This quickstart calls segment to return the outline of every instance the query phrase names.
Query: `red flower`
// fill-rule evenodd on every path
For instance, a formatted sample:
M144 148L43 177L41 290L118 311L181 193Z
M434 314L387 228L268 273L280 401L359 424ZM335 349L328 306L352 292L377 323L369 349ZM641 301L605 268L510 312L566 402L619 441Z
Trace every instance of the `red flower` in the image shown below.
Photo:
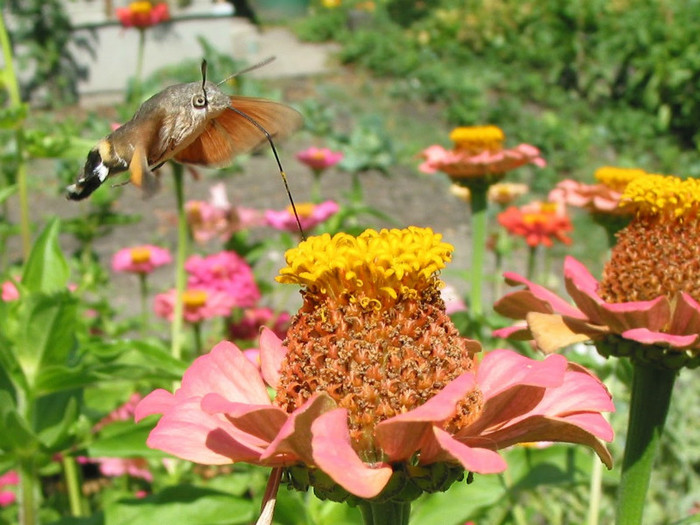
M498 215L498 222L512 234L524 237L528 245L535 246L542 244L549 247L553 245L553 238L565 244L571 244L571 239L565 234L572 230L572 225L563 205L559 203L545 203L536 201L519 208L515 207L510 207Z
M125 27L129 27L146 28L161 23L170 19L169 11L167 3L159 3L154 6L148 1L137 1L131 3L125 8L116 8L116 14L121 24Z

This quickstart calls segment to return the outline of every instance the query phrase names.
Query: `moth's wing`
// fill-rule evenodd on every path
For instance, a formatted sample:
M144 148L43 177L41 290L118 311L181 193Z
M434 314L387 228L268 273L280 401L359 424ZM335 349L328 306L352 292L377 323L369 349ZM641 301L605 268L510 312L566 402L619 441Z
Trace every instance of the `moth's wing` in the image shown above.
M148 198L154 195L160 187L160 181L150 168L144 147L138 144L135 147L129 167L131 183L142 189L144 198Z
M303 124L303 117L291 107L269 100L249 97L233 96L231 100L231 109L224 110L222 114L208 123L205 129L194 142L176 154L174 158L180 162L213 167L230 164L235 156L254 150L267 142L264 132L240 112L246 115L269 133L272 138L280 139L289 135Z

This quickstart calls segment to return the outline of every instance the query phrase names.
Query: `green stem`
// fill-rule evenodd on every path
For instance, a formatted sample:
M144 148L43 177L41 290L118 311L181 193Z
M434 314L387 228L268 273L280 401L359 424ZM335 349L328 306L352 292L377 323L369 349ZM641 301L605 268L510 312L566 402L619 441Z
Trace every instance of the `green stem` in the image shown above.
M37 468L33 458L24 458L19 461L19 475L20 479L19 492L20 496L19 509L19 523L22 525L37 525L39 522L38 512L39 500L39 481Z
M195 355L197 356L201 355L202 347L203 349L202 341L202 337L201 322L192 323L192 325L194 339Z
M589 499L587 521L586 520L587 525L598 525L602 490L602 482L603 464L596 454L592 454L592 470L589 488Z
M406 525L409 523L411 503L387 502L380 502L363 501L359 505L365 525Z
M313 170L313 180L311 190L311 202L318 204L322 202L321 179L322 170Z
M482 300L482 286L484 275L484 258L486 245L487 215L487 197L488 185L475 185L469 187L471 195L472 251L471 278L470 303L470 308L473 316L478 317L483 313Z
M503 483L507 490L508 497L511 502L510 509L514 522L518 525L527 525L528 523L524 512L520 504L518 503L517 496L512 488L513 484L512 478L509 470L507 469L500 475Z
M149 320L148 299L149 292L148 287L148 275L145 273L138 274L139 278L140 299L141 305L141 319L142 325L141 330L144 335L148 325Z
M173 172L176 197L178 233L178 240L175 269L175 281L176 293L172 325L171 326L171 353L177 360L182 357L183 300L183 294L185 289L186 279L184 266L187 253L188 237L188 232L187 219L184 200L184 169L182 165L173 163Z
M527 267L526 272L526 278L529 280L533 280L535 276L535 272L537 253L537 246L529 246L528 249Z
M673 387L677 373L673 370L665 369L634 361L634 372L630 403L630 409L626 443L622 467L621 481L618 490L616 521L617 525L640 525L642 520L645 498L649 484L653 465L669 408Z
M16 178L20 210L20 230L23 256L25 260L28 258L31 247L31 232L30 228L27 183L27 170L24 147L24 131L22 122L17 122L15 133L17 164L18 163ZM22 106L20 92L15 70L11 44L6 29L2 12L0 12L0 44L2 48L3 58L5 66L2 71L4 78L4 85L7 90L11 107L19 112Z
M81 517L85 515L83 511L83 502L81 490L80 474L74 457L64 455L62 461L67 489L71 514L74 517Z

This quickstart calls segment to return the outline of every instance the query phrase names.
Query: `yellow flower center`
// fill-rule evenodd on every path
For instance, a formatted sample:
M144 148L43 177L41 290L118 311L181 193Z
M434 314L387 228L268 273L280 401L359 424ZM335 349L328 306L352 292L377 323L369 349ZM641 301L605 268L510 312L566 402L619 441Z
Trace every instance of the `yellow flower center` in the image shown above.
M502 150L505 137L504 133L500 128L490 125L488 126L482 126L460 127L454 129L450 134L450 138L454 143L457 150L464 151L475 155L486 151L495 152Z
M596 180L615 191L622 192L631 181L641 176L648 175L644 170L633 168L624 168L605 166L596 170L594 176Z
M361 305L365 308L379 309L393 305L400 297L415 296L428 286L434 285L436 274L451 259L452 245L441 241L442 236L427 228L410 227L402 230L368 230L356 237L343 233L337 234L331 238L329 234L309 238L286 253L287 267L280 270L277 282L300 284L312 292L327 295Z
M193 309L199 308L205 305L207 300L208 295L205 290L185 290L182 295L183 303L186 308Z
M622 195L620 205L630 207L640 215L655 216L662 216L680 218L697 212L700 201L700 181L692 178L682 179L674 176L654 175L648 175L638 178L629 183Z
M150 248L144 246L142 247L135 247L130 250L131 260L133 264L137 264L149 262L151 257L151 252Z
M303 218L311 217L316 207L315 203L301 203L295 205L299 217L305 217ZM285 210L291 215L293 216L294 210L290 204Z
M134 14L148 14L152 11L152 6L151 2L147 1L135 1L137 2L132 2L129 6L130 11Z

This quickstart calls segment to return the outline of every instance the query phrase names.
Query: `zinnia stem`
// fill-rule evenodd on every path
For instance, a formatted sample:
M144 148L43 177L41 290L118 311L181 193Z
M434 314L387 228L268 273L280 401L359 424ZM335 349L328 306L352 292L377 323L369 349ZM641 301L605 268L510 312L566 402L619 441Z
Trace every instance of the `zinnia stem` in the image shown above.
M593 455L592 462L592 470L589 488L589 500L587 520L587 525L598 525L602 490L602 482L603 464L597 456Z
M365 525L408 525L410 516L410 503L386 502L379 503L379 502L364 501L358 505L360 507Z
M175 270L176 271L175 280L176 293L171 330L171 354L177 359L181 359L182 351L183 301L183 296L186 282L185 269L185 262L187 251L188 237L187 220L184 199L184 169L182 165L173 163L173 175L175 185L176 203L177 209L178 239Z
M618 491L616 525L640 525L642 520L645 498L649 484L653 465L669 408L673 387L678 372L635 361L630 404L630 411L620 485Z
M146 273L139 273L139 279L140 295L141 303L142 331L144 334L148 325L149 315L147 304L148 300L148 277Z
M35 461L31 458L24 458L19 461L20 493L19 522L23 525L35 525L39 523L38 518L38 509L39 501L38 496L39 486L38 473Z
M75 458L70 456L64 455L62 461L70 508L71 516L76 517L83 517L83 507L81 489L80 477Z
M486 240L487 218L487 197L488 185L474 185L469 187L471 194L472 250L470 304L471 313L475 316L479 316L483 313L482 302L482 285L484 274L483 269Z
M534 276L536 264L537 252L537 246L529 246L528 253L526 275L527 280L533 280L535 276Z

